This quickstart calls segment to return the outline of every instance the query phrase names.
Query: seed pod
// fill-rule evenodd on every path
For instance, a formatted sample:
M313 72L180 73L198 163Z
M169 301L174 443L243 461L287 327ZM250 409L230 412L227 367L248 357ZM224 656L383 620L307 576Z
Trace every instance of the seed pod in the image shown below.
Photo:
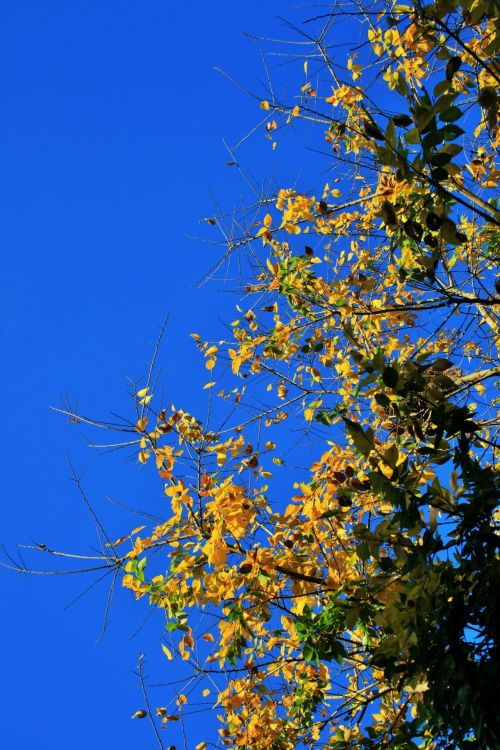
M434 283L436 278L435 271L433 268L426 270L425 276L430 283L432 284Z
M497 121L497 119L498 107L494 106L495 107L490 107L488 110L487 121L489 129L491 130L496 127Z
M462 64L462 58L458 56L453 56L455 57L451 57L446 66L446 78L448 81L452 81L454 75L460 68Z
M397 223L397 215L392 204L386 200L382 203L381 212L384 223L387 226L395 226Z
M431 264L433 265L426 269L426 276L428 280L432 283L434 282L436 277L435 274L439 264L439 257L436 258L434 258L434 262Z
M486 86L481 89L479 93L478 100L479 103L482 108L488 109L495 106L498 100L497 92L494 86Z
M443 237L446 242L454 242L457 232L457 227L454 221L448 218L443 218L441 231Z
M422 239L423 231L422 226L416 222L412 220L408 220L404 225L404 229L407 235L418 242Z
M379 564L383 572L384 572L388 573L393 571L396 570L396 565L393 560L387 557L381 557L379 561Z
M413 122L411 117L405 114L399 114L394 116L393 115L392 119L394 123L397 127L407 127Z
M432 231L437 231L441 227L442 223L442 218L432 211L427 214L426 219L426 226Z
M364 126L364 134L369 138L380 140L384 140L384 136L382 132L378 127L378 126L373 123L369 121L365 121Z
M346 508L352 506L352 500L348 497L345 495L339 495L338 500L340 507Z

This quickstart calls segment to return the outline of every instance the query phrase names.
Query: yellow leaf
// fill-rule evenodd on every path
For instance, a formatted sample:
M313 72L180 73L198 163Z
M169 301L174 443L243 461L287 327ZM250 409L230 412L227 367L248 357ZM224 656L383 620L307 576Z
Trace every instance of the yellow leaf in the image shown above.
M122 543L129 538L128 536L124 536L119 538L115 541L111 543L106 543L106 546L117 546Z
M222 565L226 562L228 549L225 543L221 540L214 545L213 551L209 558L209 562L215 565Z
M393 468L388 465L382 461L381 460L378 464L378 468L384 476L391 480L392 477L394 472Z
M266 100L262 101L261 100L260 107L261 109L266 110L266 111L270 109L270 105L268 101Z
M319 371L316 368L312 367L311 369L311 373L312 379L316 382L321 382L321 375Z
M417 682L415 686L407 690L411 693L422 693L429 690L429 686L428 681L424 678L419 682Z
M204 689L202 693L203 697L207 697L210 693L210 691L207 687L206 689Z
M265 227L270 227L272 223L272 218L270 214L268 212L264 218L263 222Z
M173 658L171 651L164 645L162 643L162 649L168 660L171 661Z
M148 417L144 417L139 420L135 426L136 431L140 432L144 431L148 423Z
M207 744L204 740L203 742L201 742L197 745L196 746L195 750L206 750Z
M137 533L143 530L146 527L143 525L133 529L130 533L130 536L132 536Z
M148 392L148 388L147 387L137 391L137 396L140 398L142 398L146 396Z

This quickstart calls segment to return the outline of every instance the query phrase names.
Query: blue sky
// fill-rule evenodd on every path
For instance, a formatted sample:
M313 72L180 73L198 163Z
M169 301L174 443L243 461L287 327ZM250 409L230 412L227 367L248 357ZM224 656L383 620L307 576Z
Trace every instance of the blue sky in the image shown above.
M252 198L237 168L225 166L230 157L222 141L235 145L264 117L258 101L240 91L213 67L220 66L261 98L266 98L266 76L257 45L239 32L291 38L279 15L295 20L313 11L293 10L289 1L193 3L185 9L175 2L4 0L0 12L0 99L1 379L1 544L14 556L17 544L43 543L52 549L89 554L98 543L92 518L69 476L68 456L111 538L119 537L141 522L108 499L161 516L166 506L161 484L151 466L142 467L127 450L103 455L89 449L85 438L100 439L92 430L71 425L49 406L62 406L65 396L80 413L100 419L132 415L131 384L145 375L163 321L170 316L158 361L167 401L204 416L207 373L189 332L219 340L236 314L237 295L231 294L236 266L223 267L216 280L199 288L196 283L224 252L217 229L202 220L214 213L214 199L228 211ZM127 593L117 589L106 634L99 640L108 590L106 582L80 596L95 577L34 575L26 578L1 569L2 585L0 738L6 747L60 750L114 747L124 750L156 746L147 723L129 719L144 703L134 670L139 652L146 654L146 671L155 683L176 680L180 675L161 653L162 618L154 615L142 626L149 609L146 602L133 603ZM238 151L239 162L260 183L274 173L279 187L298 183L305 191L333 177L324 154L301 150L305 140L284 137L274 152L262 126ZM303 77L302 62L270 57L273 79L297 92ZM42 570L62 570L62 563L20 549L27 563ZM189 748L204 737L205 713L190 721ZM154 706L163 704L161 688L150 696ZM339 48L331 53L343 59L342 33L338 32ZM177 741L177 733L165 736L165 746Z
M14 555L17 543L41 542L52 548L86 553L97 542L91 518L68 474L67 455L83 475L84 487L113 537L128 531L135 521L105 499L108 495L123 503L161 513L161 489L153 473L121 453L99 456L88 449L83 438L96 435L67 425L65 418L49 410L66 394L82 413L104 419L111 412L130 415L130 380L143 376L164 316L171 315L159 361L166 393L177 403L191 409L203 402L199 388L208 378L188 332L221 336L221 320L233 320L235 296L220 293L221 283L195 288L195 283L218 258L222 250L187 236L211 236L202 218L213 211L211 191L223 207L232 207L245 191L237 171L224 165L228 158L222 139L234 144L261 119L257 104L212 69L219 65L260 93L263 70L256 46L239 32L273 33L282 28L277 16L288 14L289 3L273 0L269 3L200 2L188 7L153 0L149 3L4 0L0 13L1 97L1 368L2 418L1 422L2 512L0 540ZM101 628L107 589L99 585L68 610L64 608L94 579L75 576L21 578L1 570L3 599L1 739L6 747L63 749L152 747L155 741L143 722L129 720L130 714L143 704L133 670L141 650L152 665L162 660L159 644L160 621L153 619L131 640L147 611L146 603L132 604L125 592L118 591L107 636L96 643ZM245 162L262 178L270 173L278 157L261 134L250 138L243 151ZM29 555L30 564L50 570L51 560ZM164 679L172 679L172 669L166 662Z

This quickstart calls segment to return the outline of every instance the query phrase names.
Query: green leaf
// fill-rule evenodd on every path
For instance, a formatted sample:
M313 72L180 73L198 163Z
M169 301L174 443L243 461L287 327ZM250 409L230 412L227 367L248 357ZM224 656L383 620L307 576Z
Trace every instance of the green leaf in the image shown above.
M338 511L334 510L329 510L325 512L318 518L323 519L327 519L335 517L338 515Z
M451 108L452 103L456 97L456 92L451 92L453 93L448 93L442 96L435 102L434 107L434 111L437 113L442 113L447 110ZM442 114L441 115L441 119L443 119Z
M387 395L383 393L376 393L375 395L375 399L378 404L382 407L385 408L389 408L391 404L391 402Z
M431 159L431 164L436 167L442 167L449 163L452 157L449 153L444 152L440 152L433 155Z
M364 562L368 560L370 556L370 550L369 546L367 542L363 542L356 547L356 554L358 558Z
M460 118L463 114L461 110L456 106L451 106L442 111L439 116L443 122L450 122L448 123L454 122Z
M450 141L464 134L464 131L459 127L455 125L451 124L444 128L445 141Z
M439 96L449 90L450 85L450 82L447 80L443 80L436 85L433 90L434 96Z
M463 147L458 144L449 143L445 145L444 145L441 151L445 153L450 154L451 157L458 155L463 149L461 148Z
M393 115L392 120L397 127L407 127L412 123L412 119L408 114L404 114Z
M365 433L359 423L351 421L349 418L343 417L348 432L352 439L357 450L365 456L368 456L374 447L374 434L372 429L370 427Z
M373 372L365 376L357 385L354 393L354 397L357 397L362 389L368 385L376 381L377 379L377 373Z
M434 129L432 127L435 114L433 109L428 109L424 108L418 113L416 124L421 133L423 133L430 129Z
M398 78L398 82L396 86L396 89L399 94L406 97L409 93L409 89L404 77L400 74L399 74Z
M318 656L317 651L312 644L306 643L303 650L303 656L306 661L318 661Z
M330 423L326 412L322 411L323 412L316 412L314 416L314 421L324 425L325 426L329 426Z
M146 565L147 561L147 557L143 557L137 564L136 575L139 581L144 582L145 580L144 569Z
M426 135L423 139L422 143L425 149L427 149L440 144L444 141L444 129L439 129L431 132Z
M448 172L442 167L438 167L432 170L431 171L431 179L437 182L441 182L449 178Z
M407 144L412 145L419 145L421 137L419 128L413 128L406 132L404 137Z
M390 119L387 128L385 135L385 139L387 143L394 149L396 148L396 133L394 120Z
M428 365L426 367L432 367L432 369L438 372L443 372L451 368L453 364L449 359L443 358L438 358Z
M345 611L345 626L348 630L352 630L355 626L359 618L360 614L360 608L350 607Z

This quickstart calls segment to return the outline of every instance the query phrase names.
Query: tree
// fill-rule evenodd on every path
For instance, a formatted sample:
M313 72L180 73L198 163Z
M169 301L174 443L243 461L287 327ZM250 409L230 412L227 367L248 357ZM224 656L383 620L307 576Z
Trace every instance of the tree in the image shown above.
M368 6L344 1L297 30L299 41L290 54L303 63L304 82L288 80L292 95L280 99L273 85L261 103L264 132L274 142L288 132L324 153L329 181L319 177L315 194L284 187L244 212L241 235L232 239L227 253L247 248L247 274L237 320L227 341L210 342L193 333L210 375L209 398L220 400L208 425L181 409L159 401L151 370L145 386L136 391L134 427L139 463L156 466L171 508L163 522L146 531L141 527L110 545L101 562L123 574L123 586L165 613L165 658L180 658L198 679L207 707L217 706L221 728L212 741L221 746L267 750L328 746L335 748L494 748L500 746L500 723L492 698L498 691L500 609L496 592L500 579L498 509L500 493L498 390L500 212L497 197L499 132L499 7L496 1L439 0L408 5L376 0ZM175 713L161 706L138 711L157 727L175 721L187 698L180 694ZM293 451L294 435L307 439L314 461L304 468L304 442ZM283 498L293 482L294 495Z

